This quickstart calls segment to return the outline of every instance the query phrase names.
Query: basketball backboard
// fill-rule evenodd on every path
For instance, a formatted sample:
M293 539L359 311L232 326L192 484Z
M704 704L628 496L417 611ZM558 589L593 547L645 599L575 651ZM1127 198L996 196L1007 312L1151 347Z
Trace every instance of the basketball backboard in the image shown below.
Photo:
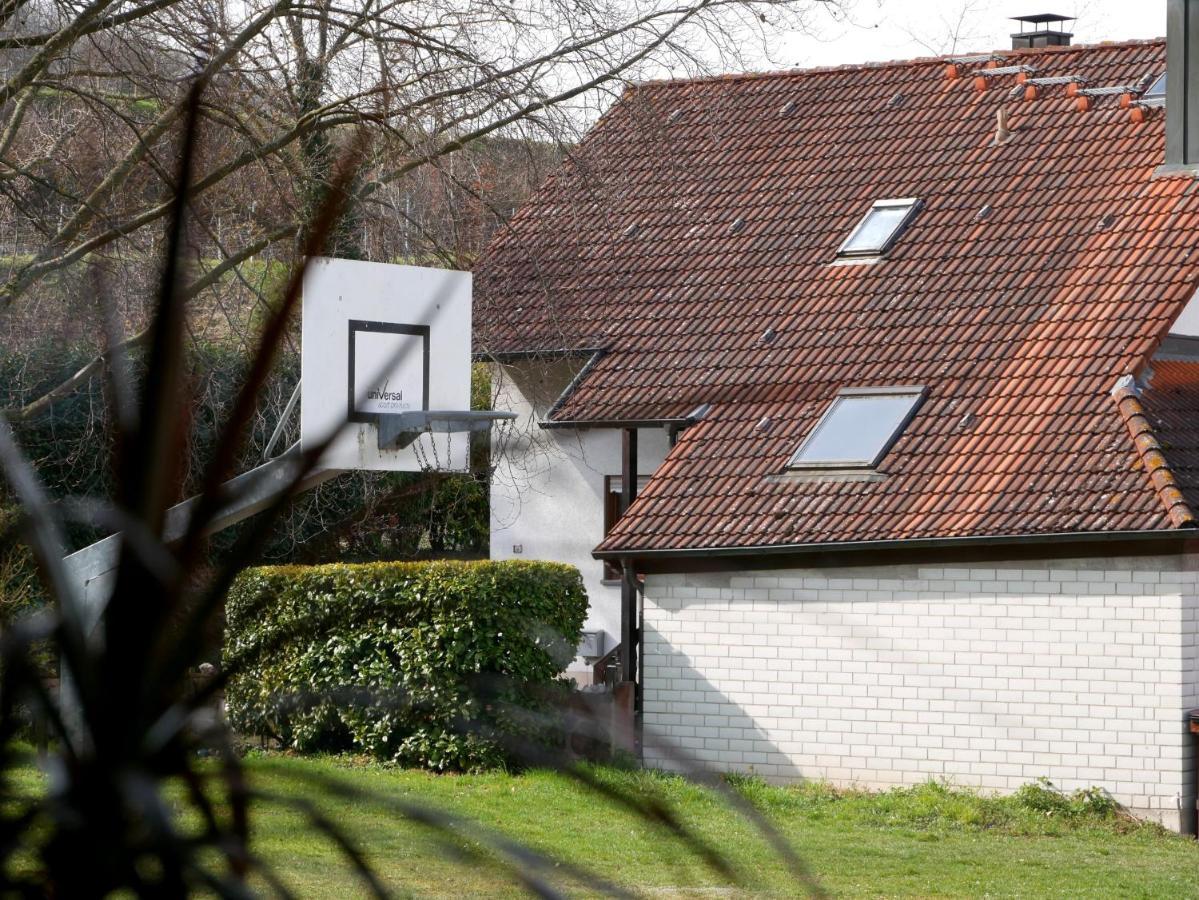
M379 422L421 418L421 410L470 410L471 275L466 272L318 257L309 261L303 283L301 446L308 449L340 429L319 464L325 468L397 471L465 471L468 467L469 440L466 433L422 433L405 446L383 449Z

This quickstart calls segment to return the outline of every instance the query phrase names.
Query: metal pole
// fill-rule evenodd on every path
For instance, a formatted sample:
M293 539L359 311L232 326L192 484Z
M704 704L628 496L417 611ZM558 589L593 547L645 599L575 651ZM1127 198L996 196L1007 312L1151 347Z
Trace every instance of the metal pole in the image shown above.
M281 437L301 394L302 380L297 380L296 385L282 413L276 426L263 451L262 458L264 462L270 460L271 454Z
M634 682L637 677L637 585L636 574L631 561L623 561L621 592L621 681Z
M206 525L205 534L212 534L249 517L271 505L284 491L291 490L298 493L308 490L340 474L340 470L328 469L311 470L296 484L302 461L297 443L282 455L228 481L222 486L228 497ZM120 556L122 536L116 533L65 557L64 563L69 576L76 582L84 616L84 626L90 634L97 629L115 583ZM199 498L193 497L169 508L164 522L162 538L167 543L179 540L186 533ZM82 733L79 705L71 679L65 669L59 679L59 694L64 718L69 729L78 735Z
M308 490L339 474L340 470L318 469L308 472L298 484L293 484L302 464L297 444L286 453L230 480L222 486L228 498L207 523L206 534L211 534L237 523L266 508L289 488L298 493ZM64 558L67 571L80 587L79 595L89 616L89 628L98 623L114 582L121 549L121 535L117 532ZM168 543L179 540L187 532L198 498L192 497L170 508L167 512L161 538Z

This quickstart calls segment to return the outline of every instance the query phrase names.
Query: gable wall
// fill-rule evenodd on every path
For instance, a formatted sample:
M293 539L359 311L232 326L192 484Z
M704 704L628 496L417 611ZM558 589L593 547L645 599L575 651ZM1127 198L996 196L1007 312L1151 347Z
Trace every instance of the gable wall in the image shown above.
M492 368L496 408L519 413L518 422L493 432L493 474L490 491L490 559L538 559L569 563L580 568L591 604L585 629L605 632L605 652L620 642L620 583L604 583L602 564L590 555L603 538L605 476L621 475L621 432L617 429L541 429L537 424L580 367L580 360L552 362L531 362ZM639 429L639 470L646 475L660 465L669 447L665 430Z
M1101 785L1130 809L1174 827L1193 828L1196 754L1184 720L1185 710L1199 705L1199 585L1194 557L1174 557L974 565L954 568L902 566L690 576L648 575L645 594L644 683L645 758L648 764L670 768L669 758L653 745L657 735L723 770L752 771L773 780L826 779L837 784L882 788L935 778L1002 793L1044 776L1064 790Z

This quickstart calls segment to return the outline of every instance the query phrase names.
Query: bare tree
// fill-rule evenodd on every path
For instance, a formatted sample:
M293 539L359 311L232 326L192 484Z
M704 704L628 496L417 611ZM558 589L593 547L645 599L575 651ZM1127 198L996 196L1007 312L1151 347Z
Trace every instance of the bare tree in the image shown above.
M922 10L924 20L919 24L906 24L900 27L911 40L932 55L937 56L958 53L968 48L981 39L989 36L990 29L981 29L979 25L982 14L987 13L989 18L997 18L990 15L993 4L988 0L962 0L957 6L951 9L937 9L931 16L934 22L928 22L930 10Z
M364 127L371 137L364 167L345 189L345 213L331 238L331 253L350 256L401 257L405 250L378 239L380 221L413 228L404 188L412 175L434 166L443 176L463 150L488 139L521 140L538 135L553 142L591 120L604 97L633 79L675 68L694 71L714 62L727 65L752 30L803 26L804 16L836 0L579 0L429 0L421 3L381 0L343 6L329 0L16 0L0 8L0 213L9 250L0 269L0 306L14 322L34 295L44 316L48 305L38 289L87 263L103 262L116 279L133 285L161 250L159 234L174 188L170 161L185 105L184 80L197 75L205 82L193 204L198 218L191 241L192 279L182 290L190 303L233 278L250 295L260 294L243 265L252 259L291 261L304 236L300 225L328 192L330 162L351 131ZM40 412L100 372L108 356L101 351L79 372L12 413L17 421ZM134 296L127 305L122 350L144 342L147 331ZM472 174L449 171L460 197L481 193ZM451 251L441 259L461 266L464 260ZM228 327L244 332L245 322L233 317Z

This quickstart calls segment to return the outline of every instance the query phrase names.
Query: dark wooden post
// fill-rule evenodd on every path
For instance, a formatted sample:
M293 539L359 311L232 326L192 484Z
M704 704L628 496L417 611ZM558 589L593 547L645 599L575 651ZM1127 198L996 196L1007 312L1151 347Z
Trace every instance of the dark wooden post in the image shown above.
M620 681L631 682L636 681L637 667L637 585L635 573L631 561L622 561L621 618L621 662ZM622 508L627 511L636 498L638 468L637 463L637 429L625 428L622 433Z
M622 432L622 503L623 509L627 510L635 500L637 489L637 477L638 456L637 444L638 436L636 428L625 428Z

